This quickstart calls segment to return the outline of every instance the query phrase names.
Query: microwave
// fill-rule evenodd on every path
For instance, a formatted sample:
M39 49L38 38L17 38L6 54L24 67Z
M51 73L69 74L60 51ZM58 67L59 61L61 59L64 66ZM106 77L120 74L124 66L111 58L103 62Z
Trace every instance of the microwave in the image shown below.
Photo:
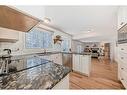
M127 43L127 24L126 24L118 30L118 44Z

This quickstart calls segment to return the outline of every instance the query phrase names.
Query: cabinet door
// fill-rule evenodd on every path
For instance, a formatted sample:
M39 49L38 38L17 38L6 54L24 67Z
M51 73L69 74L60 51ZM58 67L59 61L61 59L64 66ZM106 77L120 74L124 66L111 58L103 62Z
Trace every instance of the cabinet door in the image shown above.
M81 59L81 72L84 73L84 74L89 76L90 72L90 56L86 55L82 55L80 59Z
M73 70L76 70L76 64L75 55L73 54L72 58L73 56L72 64L73 62Z
M3 42L15 42L19 40L19 34L22 34L18 31L14 30L0 27L0 41Z
M62 65L62 54L60 52L59 54L55 54L51 55L51 60L55 63Z
M78 55L73 54L73 70L76 71L80 72L80 56Z

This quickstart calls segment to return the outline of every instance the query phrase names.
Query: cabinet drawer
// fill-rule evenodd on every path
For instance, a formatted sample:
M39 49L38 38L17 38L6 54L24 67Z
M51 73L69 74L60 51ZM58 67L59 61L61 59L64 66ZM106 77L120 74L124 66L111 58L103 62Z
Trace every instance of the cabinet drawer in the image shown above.
M125 71L124 70L120 70L120 79L125 88L127 89L127 75Z
M127 65L123 63L120 63L119 67L120 71L122 71L127 72Z
M118 57L120 61L120 64L121 62L126 64L127 66L127 54L123 53L119 53L119 57Z
M120 45L119 48L119 52L122 52L127 54L127 44L122 44L124 45Z
M55 63L62 65L62 54L60 53L58 54L52 54L50 60L51 58L51 62L52 61Z

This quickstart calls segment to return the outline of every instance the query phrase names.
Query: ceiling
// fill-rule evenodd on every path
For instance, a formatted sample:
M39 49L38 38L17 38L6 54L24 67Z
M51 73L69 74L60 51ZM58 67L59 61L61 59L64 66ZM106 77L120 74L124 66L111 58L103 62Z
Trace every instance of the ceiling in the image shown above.
M82 41L102 41L112 39L116 39L117 27L117 11L118 7L114 6L46 6L45 9L45 13L46 17L50 18L52 23L53 24L66 32L73 35L73 38Z

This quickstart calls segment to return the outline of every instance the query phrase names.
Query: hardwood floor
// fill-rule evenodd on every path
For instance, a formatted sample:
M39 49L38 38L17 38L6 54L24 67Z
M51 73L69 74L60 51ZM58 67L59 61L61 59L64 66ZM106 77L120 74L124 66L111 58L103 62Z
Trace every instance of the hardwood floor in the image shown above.
M78 73L72 72L70 74L70 81L69 79L70 85L70 89L124 89L123 85L121 83L118 79L117 76L117 64L115 63L110 64L110 61L106 60L102 61L98 61L98 59L92 59L92 61L91 72L90 77L85 76Z

